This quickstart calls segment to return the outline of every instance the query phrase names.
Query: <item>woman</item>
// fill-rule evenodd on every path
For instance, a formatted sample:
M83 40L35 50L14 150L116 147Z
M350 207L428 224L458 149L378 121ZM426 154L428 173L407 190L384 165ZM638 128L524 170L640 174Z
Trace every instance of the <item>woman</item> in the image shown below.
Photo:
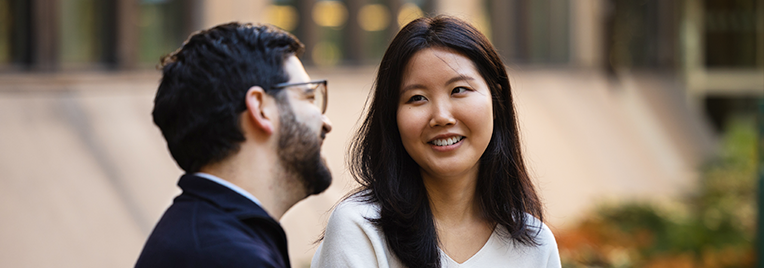
M351 146L351 173L361 185L357 191L338 205L330 217L323 241L313 259L311 267L561 267L556 245L552 232L543 224L542 206L528 175L522 158L516 118L507 74L502 61L485 36L463 21L448 16L439 16L431 18L420 18L408 24L395 37L382 60L375 83L375 92L366 117Z

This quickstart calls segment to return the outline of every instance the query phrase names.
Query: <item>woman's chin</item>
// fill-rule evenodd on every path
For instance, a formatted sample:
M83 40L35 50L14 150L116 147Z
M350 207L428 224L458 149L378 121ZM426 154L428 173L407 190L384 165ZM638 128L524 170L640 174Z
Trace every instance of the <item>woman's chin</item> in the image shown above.
M427 168L422 168L423 176L431 177L431 179L444 180L449 180L463 178L469 175L474 175L476 178L477 172L477 164L472 165L468 165L462 162L452 163L445 162L435 166L431 166Z

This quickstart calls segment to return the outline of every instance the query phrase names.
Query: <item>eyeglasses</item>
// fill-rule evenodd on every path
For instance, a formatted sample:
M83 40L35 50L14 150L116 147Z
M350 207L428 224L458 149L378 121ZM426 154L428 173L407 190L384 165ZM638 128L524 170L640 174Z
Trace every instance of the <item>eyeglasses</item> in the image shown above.
M327 85L327 80L314 80L314 81L295 83L281 83L276 85L271 88L274 89L281 89L290 87L301 86L306 86L307 88L303 93L309 96L313 96L312 103L319 108L322 114L326 112L328 98Z

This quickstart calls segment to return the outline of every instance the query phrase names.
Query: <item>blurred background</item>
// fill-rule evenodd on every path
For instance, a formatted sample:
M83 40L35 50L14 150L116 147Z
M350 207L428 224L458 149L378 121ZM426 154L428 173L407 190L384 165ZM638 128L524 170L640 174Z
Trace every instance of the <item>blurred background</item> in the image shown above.
M322 147L335 179L328 191L299 203L283 217L293 267L307 267L333 205L356 184L345 170L345 150L362 114L380 58L392 37L407 22L427 14L450 14L471 22L489 37L507 64L520 119L526 161L546 205L546 220L557 236L564 267L753 267L756 261L757 187L761 143L755 115L764 111L764 0L190 0L0 0L0 267L132 267L152 227L179 192L175 184L181 172L168 153L165 142L151 120L152 100L161 74L155 69L160 57L176 49L191 32L229 21L269 22L295 34L308 48L302 60L313 79L329 78L329 103L327 114L335 126Z

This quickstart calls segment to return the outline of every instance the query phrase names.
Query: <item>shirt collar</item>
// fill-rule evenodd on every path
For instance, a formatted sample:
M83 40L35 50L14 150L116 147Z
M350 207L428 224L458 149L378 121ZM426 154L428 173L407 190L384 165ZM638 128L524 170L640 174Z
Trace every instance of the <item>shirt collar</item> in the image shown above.
M213 175L206 173L198 172L193 174L193 175L210 180L228 188L234 191L247 198L262 208L262 205L259 200L250 193L243 189L230 182Z

